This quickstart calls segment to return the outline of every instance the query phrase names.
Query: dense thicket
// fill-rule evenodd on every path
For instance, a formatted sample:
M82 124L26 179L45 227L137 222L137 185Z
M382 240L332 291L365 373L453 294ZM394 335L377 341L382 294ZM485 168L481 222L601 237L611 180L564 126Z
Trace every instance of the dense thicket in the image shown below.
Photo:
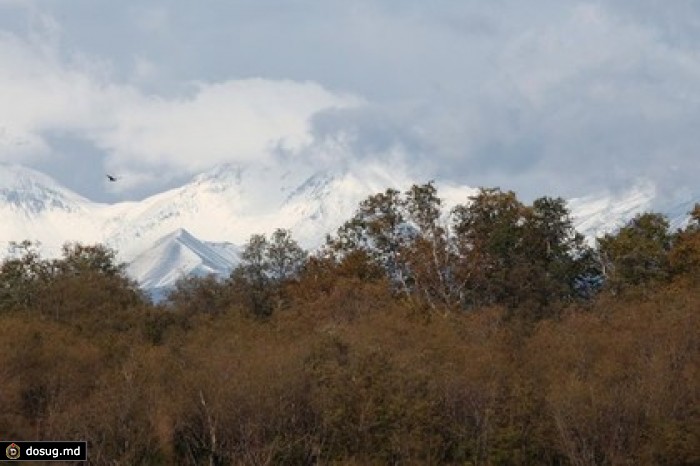
M700 205L686 228L672 233L662 215L643 214L589 248L573 229L563 200L543 197L526 206L510 192L487 188L445 217L436 189L429 183L402 193L390 190L369 198L319 253L309 257L285 230L254 236L244 249L242 265L225 282L209 277L183 279L162 305L150 304L115 262L115 253L101 246L67 245L60 260L43 260L28 242L17 245L15 254L0 266L0 437L16 439L86 439L91 464L443 464L556 465L631 464L692 465L700 459Z

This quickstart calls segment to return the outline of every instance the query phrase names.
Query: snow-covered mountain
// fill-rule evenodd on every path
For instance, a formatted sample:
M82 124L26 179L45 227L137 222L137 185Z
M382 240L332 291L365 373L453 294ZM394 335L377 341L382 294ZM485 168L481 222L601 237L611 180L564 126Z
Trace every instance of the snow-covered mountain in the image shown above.
M48 255L58 254L63 243L68 240L82 242L93 242L98 238L102 238L103 218L97 212L103 212L107 207L90 201L62 186L46 175L17 165L0 165L0 256L7 247L9 241L20 241L26 239L41 240L43 252Z
M194 237L185 229L180 228L157 240L151 248L146 249L127 265L127 273L155 297L160 297L181 278L187 276L201 276L214 275L221 278L227 277L239 261L239 252L237 247L230 243L209 243L203 242Z
M343 170L312 173L307 179L296 179L287 172L264 167L243 169L232 165L223 165L196 177L186 185L148 198L125 209L121 208L120 213L109 221L107 242L129 260L160 237L178 228L184 228L197 238L209 241L228 241L238 244L246 242L251 234L272 232L276 228L290 228L303 247L310 248L318 246L326 233L337 227L366 195L390 187L404 187L409 181L390 176L378 170L364 170L362 177Z
M199 240L190 234L187 230L180 228L156 241L154 245L137 256L128 266L128 273L143 286L149 289L170 286L181 277L190 275L203 276L212 274L222 277L228 276L238 261L238 248L230 243L227 251L222 245L213 246Z
M413 181L398 170L367 164L360 168L328 170L306 173L292 173L273 167L243 167L223 165L197 176L189 183L136 202L106 204L93 202L69 190L42 173L16 165L0 165L0 259L5 256L10 242L27 239L41 242L40 250L45 257L57 257L64 242L104 243L118 251L120 260L129 263L128 272L146 288L170 287L182 274L228 274L238 261L238 250L234 245L243 245L253 233L270 233L276 228L289 228L297 240L309 250L322 244L326 234L332 232L353 214L359 202L369 195L390 188L405 190ZM651 183L642 183L621 194L604 193L570 200L569 204L577 229L589 238L614 230L639 212L650 210L656 203L657 193ZM466 201L477 190L469 187L438 183L437 188L447 208ZM663 207L662 211L668 214L674 227L681 227L698 195Z

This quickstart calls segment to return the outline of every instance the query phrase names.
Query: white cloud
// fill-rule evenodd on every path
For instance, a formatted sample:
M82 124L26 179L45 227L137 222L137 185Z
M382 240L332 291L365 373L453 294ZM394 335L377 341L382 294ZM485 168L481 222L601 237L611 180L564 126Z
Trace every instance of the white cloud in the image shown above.
M115 166L180 167L188 171L203 170L215 164L228 161L253 162L270 155L274 148L280 146L293 149L309 143L309 118L320 110L357 104L358 99L336 95L313 83L253 79L210 84L200 84L192 96L181 99L167 99L151 96L136 95L134 100L119 105L114 111L115 123L96 135L95 142L110 153L110 164Z
M295 150L310 142L310 118L320 110L358 105L361 101L355 97L333 93L312 82L253 79L194 84L189 95L169 98L146 94L133 86L109 82L78 62L62 60L52 47L42 44L38 46L7 34L0 37L0 133L0 160L26 162L53 155L47 134L67 134L90 141L106 154L106 165L109 170L133 174L128 182L118 185L125 188L151 181L156 177L178 176L204 170L217 163L262 161L280 147Z
M62 66L48 48L35 46L12 35L0 35L0 124L6 136L0 140L0 160L15 160L29 157L46 156L51 152L42 132L51 129L69 130L92 121L91 115L98 91L95 85L88 76Z

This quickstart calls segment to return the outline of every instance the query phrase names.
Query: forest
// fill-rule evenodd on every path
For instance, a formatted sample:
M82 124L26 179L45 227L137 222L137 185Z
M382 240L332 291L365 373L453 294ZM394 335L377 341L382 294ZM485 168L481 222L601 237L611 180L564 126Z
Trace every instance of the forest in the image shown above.
M304 252L287 230L252 236L243 249L240 264L225 281L211 277L183 277L163 302L155 303L128 278L114 251L102 245L66 244L59 259L43 259L32 242L17 243L0 267L0 438L16 440L86 440L91 465L700 465L700 203L695 206L687 226L672 232L664 215L644 212L591 244L576 232L563 198L542 197L527 205L510 191L486 187L447 213L432 182L401 192L390 189L367 198L317 252Z

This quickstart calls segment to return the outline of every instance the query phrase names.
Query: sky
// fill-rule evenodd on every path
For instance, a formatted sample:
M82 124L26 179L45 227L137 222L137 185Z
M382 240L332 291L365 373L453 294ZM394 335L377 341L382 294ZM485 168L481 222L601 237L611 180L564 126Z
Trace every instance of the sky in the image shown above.
M176 185L221 163L284 166L297 171L380 162L422 181L433 179L473 186L498 186L516 191L525 199L547 194L575 197L605 190L622 190L642 181L652 181L664 198L682 198L698 191L700 131L700 2L694 0L574 1L550 0L351 0L160 0L0 0L0 163L19 163L45 172L77 192L95 201L135 200ZM106 183L103 173L120 175L120 183Z

